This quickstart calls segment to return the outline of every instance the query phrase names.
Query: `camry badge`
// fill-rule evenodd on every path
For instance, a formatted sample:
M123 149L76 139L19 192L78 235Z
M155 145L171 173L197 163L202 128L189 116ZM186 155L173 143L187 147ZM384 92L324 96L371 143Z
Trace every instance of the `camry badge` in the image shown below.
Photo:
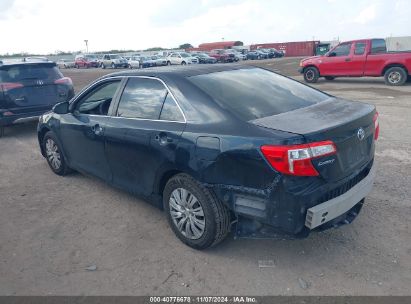
M363 128L359 128L361 129L358 129L357 134L358 139L361 141L363 140L365 136L365 132Z

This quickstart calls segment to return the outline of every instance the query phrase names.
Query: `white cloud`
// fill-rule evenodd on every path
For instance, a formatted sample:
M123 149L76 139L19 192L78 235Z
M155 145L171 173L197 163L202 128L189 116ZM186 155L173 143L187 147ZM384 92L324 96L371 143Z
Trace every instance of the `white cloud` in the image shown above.
M23 51L41 53L47 53L62 50L74 51L84 49L84 39L88 39L90 51L114 49L142 49L155 46L174 47L186 42L195 45L206 42L225 40L240 40L247 44L261 42L295 41L316 39L329 40L334 38L349 39L398 35L410 35L411 21L409 0L392 1L388 0L313 0L310 4L297 0L277 1L255 0L167 0L145 1L119 0L114 1L52 0L0 0L0 27L2 31L2 42L0 46L0 53L10 53Z

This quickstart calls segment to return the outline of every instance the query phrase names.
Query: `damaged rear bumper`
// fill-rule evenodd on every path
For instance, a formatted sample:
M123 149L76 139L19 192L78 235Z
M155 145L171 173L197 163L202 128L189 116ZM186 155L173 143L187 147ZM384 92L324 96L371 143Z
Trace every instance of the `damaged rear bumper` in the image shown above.
M276 177L271 185L265 190L243 188L234 186L210 185L219 198L232 210L235 217L235 223L233 227L236 237L282 239L307 237L313 230L319 231L351 223L356 217L360 211L364 202L364 198L368 195L372 188L375 175L375 170L372 160L356 172L343 180L330 184L311 179L301 186L301 179L294 183L286 178Z

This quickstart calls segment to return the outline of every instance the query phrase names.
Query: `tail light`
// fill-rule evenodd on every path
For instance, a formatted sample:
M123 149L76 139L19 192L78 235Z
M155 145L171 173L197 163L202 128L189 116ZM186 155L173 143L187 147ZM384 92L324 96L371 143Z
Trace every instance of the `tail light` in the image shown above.
M297 145L281 146L274 146L268 145L260 147L264 156L274 169L284 174L298 176L318 176L319 174L312 164L311 160L315 158L322 157L334 154L337 152L335 144L331 141L322 141L313 143Z
M379 136L379 130L380 132L379 123L379 114L380 113L376 112L373 118L375 130L374 137L375 140L377 140Z
M61 84L72 85L72 81L71 78L67 77L63 77L63 78L58 79L53 82L56 84Z
M19 83L0 83L0 91L5 92L9 91L10 90L24 87L23 84Z

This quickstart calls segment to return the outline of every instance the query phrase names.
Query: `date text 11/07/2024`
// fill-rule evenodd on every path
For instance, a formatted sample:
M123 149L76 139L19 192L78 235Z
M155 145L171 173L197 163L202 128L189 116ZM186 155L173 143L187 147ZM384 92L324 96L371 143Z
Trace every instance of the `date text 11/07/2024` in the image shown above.
M150 297L150 303L257 303L257 299L255 297L241 296L233 296L229 297L223 296L215 297L217 296L198 296L194 297L186 296L163 296L161 297Z

